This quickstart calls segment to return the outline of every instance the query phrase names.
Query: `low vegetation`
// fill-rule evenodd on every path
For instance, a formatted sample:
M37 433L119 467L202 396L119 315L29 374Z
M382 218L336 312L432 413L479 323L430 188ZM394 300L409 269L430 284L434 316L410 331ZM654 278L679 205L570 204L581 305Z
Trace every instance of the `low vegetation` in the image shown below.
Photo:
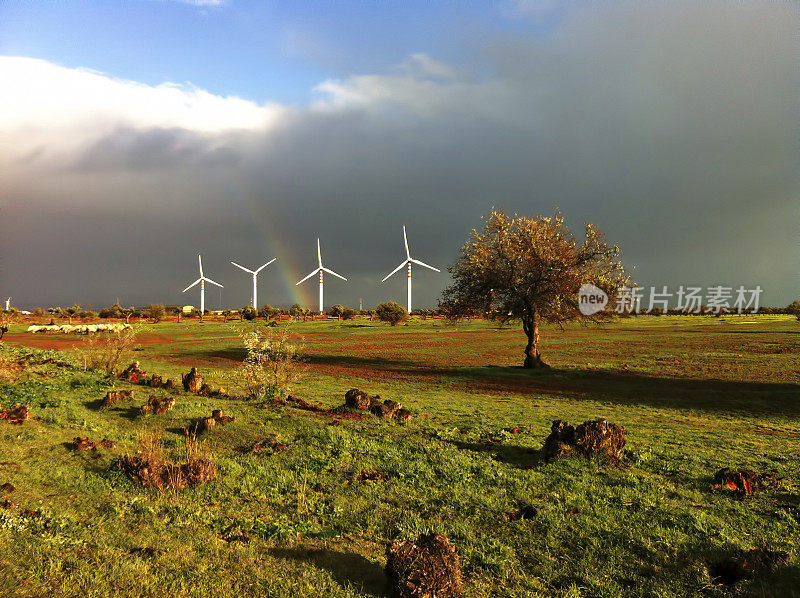
M132 349L139 363L125 379L83 367L80 336L25 334L26 323L13 323L0 348L0 402L5 412L28 416L0 422L0 594L18 597L160 595L379 597L436 583L469 597L688 596L792 596L800 584L800 392L800 331L793 315L704 317L652 316L613 321L597 328L572 325L546 331L549 370L527 370L518 366L519 332L478 319L451 326L436 318L411 318L398 329L362 317L356 326L335 320L298 321L285 331L260 320L250 323L190 320L143 326ZM264 339L301 345L306 375L294 381L284 400L269 400L267 392L245 396L226 381L250 354L236 328L263 326L254 348L265 354ZM349 401L369 408L399 404L414 415L403 421L344 406L346 391L356 388ZM153 395L175 401L170 411L141 415L140 408ZM542 449L560 419L552 445L576 454L548 461ZM187 390L179 382L194 365L203 383ZM447 567L423 569L421 563L446 557Z

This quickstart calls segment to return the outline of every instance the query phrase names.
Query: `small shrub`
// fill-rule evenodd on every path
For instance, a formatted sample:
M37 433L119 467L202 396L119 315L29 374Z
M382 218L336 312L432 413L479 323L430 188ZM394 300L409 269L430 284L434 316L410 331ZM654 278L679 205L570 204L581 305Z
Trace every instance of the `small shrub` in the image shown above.
M99 334L91 333L87 335L83 345L78 351L83 361L84 370L95 369L101 369L112 376L116 371L120 362L129 358L137 333L132 329L128 328L119 332Z
M351 308L345 307L341 315L341 319L344 320L350 320L354 318L355 318L357 311Z
M378 305L375 311L375 314L380 321L389 322L392 326L396 326L400 322L405 321L408 317L408 313L405 308L396 302L390 301Z
M303 376L305 369L302 357L302 346L292 339L290 333L290 323L277 327L263 324L243 332L241 336L248 355L233 374L232 383L252 399L261 400L278 396L286 396L294 384Z
M258 311L258 316L265 319L269 319L273 317L279 310L277 310L268 304L264 304Z
M256 318L257 313L256 309L252 306L248 305L240 309L239 312L242 318L246 320L250 321Z
M333 305L329 311L329 314L331 317L335 317L340 320L342 319L342 315L345 308L341 304Z

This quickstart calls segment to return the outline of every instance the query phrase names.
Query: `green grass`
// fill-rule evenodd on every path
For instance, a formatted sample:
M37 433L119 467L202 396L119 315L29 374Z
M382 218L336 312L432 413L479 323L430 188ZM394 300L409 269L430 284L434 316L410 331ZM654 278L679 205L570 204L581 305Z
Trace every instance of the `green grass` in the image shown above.
M543 351L553 370L532 372L521 369L523 333L477 321L451 327L432 319L394 328L365 320L300 322L293 330L303 335L310 369L294 393L307 400L338 406L351 386L400 401L417 415L405 427L375 418L332 426L329 419L290 408L260 409L254 402L180 395L171 413L141 418L134 409L146 401L150 389L117 383L115 388L135 387L135 402L99 410L98 401L113 384L98 373L44 365L27 369L13 384L0 385L0 403L30 403L34 419L16 427L0 420L0 481L16 485L17 509L0 509L0 592L12 596L212 595L217 596L384 596L387 588L383 572L386 542L434 530L449 537L462 557L468 596L790 596L800 588L800 327L792 317L641 317L619 320L602 328L574 326L545 330ZM183 426L219 407L238 420L204 434L220 468L217 481L178 494L139 490L112 466L121 454L134 451L141 426L163 427L165 447L178 458L183 446ZM141 326L137 358L147 371L175 378L195 363L208 378L220 384L243 354L234 323L185 321ZM601 416L626 427L625 469L599 461L568 460L546 465L537 453L555 418L575 423ZM791 565L729 588L714 582L707 568L733 551L765 545L790 552ZM741 501L709 488L714 471L729 465L778 472L779 487ZM15 327L0 355L13 360L47 337L17 334L25 327ZM117 450L77 453L64 446L77 435L117 441ZM277 433L290 446L281 453L253 455L235 450ZM362 469L377 469L391 476L385 483L358 483ZM512 522L505 514L523 504L534 505L536 517Z

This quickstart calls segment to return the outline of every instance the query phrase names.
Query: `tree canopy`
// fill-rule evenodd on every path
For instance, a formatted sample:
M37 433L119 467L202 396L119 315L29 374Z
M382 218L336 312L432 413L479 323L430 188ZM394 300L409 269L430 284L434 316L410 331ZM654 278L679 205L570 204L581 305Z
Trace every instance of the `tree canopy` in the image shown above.
M594 224L586 224L584 243L579 243L565 224L562 214L557 210L553 217L510 217L503 212L493 210L486 216L483 230L473 230L470 238L461 249L461 255L448 270L453 276L453 284L443 291L440 308L449 319L478 315L486 315L504 320L520 319L528 341L525 350L524 367L547 367L539 350L539 322L561 323L579 318L596 319L604 314L584 316L579 309L578 292L583 284L592 284L613 298L619 289L630 281L619 259L620 248L606 243L603 235Z

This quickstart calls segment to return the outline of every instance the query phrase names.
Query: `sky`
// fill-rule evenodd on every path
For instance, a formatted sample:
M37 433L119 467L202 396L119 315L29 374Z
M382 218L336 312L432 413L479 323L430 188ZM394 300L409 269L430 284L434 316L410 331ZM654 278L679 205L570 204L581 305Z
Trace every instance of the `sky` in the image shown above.
M19 307L86 305L200 304L196 291L180 292L197 277L197 255L202 252L205 274L226 287L207 292L207 307L237 308L250 302L251 279L229 261L254 268L275 257L279 259L259 275L259 304L316 306L316 281L294 284L316 267L316 239L320 237L324 264L349 280L326 279L325 303L372 307L382 300L405 300L405 275L379 282L404 259L402 225L407 226L411 255L443 271L414 271L414 307L435 307L461 246L492 207L525 216L550 215L559 208L579 240L586 222L598 224L641 286L763 287L762 304L785 305L800 297L800 45L798 4L778 1L700 2L501 0L497 2L158 0L40 2L5 0L0 4L0 295Z

